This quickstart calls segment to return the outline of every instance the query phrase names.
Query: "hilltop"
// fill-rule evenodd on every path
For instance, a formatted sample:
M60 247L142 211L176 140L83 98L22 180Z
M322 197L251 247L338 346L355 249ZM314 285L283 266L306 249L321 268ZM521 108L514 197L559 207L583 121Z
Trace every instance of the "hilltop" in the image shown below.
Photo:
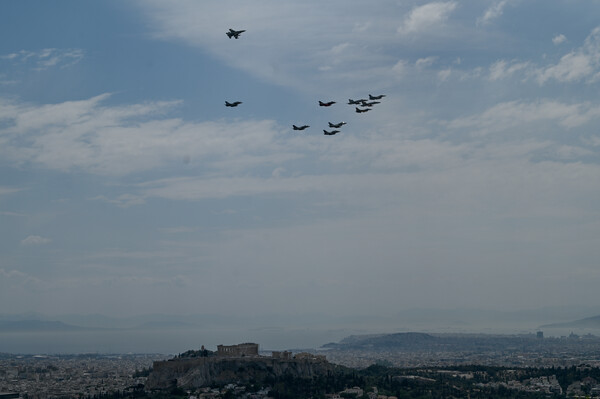
M149 376L146 386L146 390L160 390L175 386L181 388L195 388L229 384L233 382L244 384L252 382L257 383L265 383L284 376L302 379L328 375L338 369L345 368L331 364L322 356L305 353L301 353L294 355L290 352L273 352L272 356L262 356L258 354L258 344L247 343L233 346L227 346L219 345L217 353L204 350L186 352L185 356L180 356L164 361L154 362L153 369Z
M596 316L590 317L568 322L547 324L540 326L540 328L600 328L600 315Z

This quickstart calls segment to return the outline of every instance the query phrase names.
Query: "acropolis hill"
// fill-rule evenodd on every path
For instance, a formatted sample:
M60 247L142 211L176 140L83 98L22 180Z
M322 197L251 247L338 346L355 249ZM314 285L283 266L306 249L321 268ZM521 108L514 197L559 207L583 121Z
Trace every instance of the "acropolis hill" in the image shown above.
M299 378L311 378L318 375L327 375L337 367L327 362L325 356L306 353L299 353L295 355L288 351L278 352L272 352L271 356L259 356L259 345L254 343L246 343L231 346L219 345L216 353L208 351L203 348L199 351L189 351L171 360L154 362L153 369L146 384L146 390L164 389L175 385L182 388L195 388L233 383L247 383L251 381L261 382L269 379L288 375Z

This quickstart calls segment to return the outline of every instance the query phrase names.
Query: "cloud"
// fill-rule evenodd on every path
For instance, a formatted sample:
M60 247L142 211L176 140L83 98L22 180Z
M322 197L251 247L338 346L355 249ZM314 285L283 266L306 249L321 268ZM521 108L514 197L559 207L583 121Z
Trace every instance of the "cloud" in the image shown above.
M538 69L536 72L536 78L539 84L543 84L550 80L555 80L561 82L572 82L585 80L594 81L598 79L600 72L600 27L596 27L586 39L582 47L567 54L562 57L557 64Z
M499 17L503 14L503 11L509 0L502 0L495 3L486 10L482 16L477 19L477 23L478 25L482 24L486 24L490 22L490 21Z
M537 79L540 84L543 84L549 80L554 79L560 82L566 82L577 81L592 76L594 72L594 66L591 59L587 54L572 52L562 57L558 64L540 70L538 74Z
M555 100L543 100L531 103L519 101L512 101L500 103L479 114L470 117L458 118L448 123L448 127L455 129L470 129L480 134L501 131L532 123L548 121L554 121L558 123L564 128L568 129L580 126L600 117L600 106L589 103L566 104Z
M8 292L10 290L14 290L18 292L26 286L29 288L33 287L38 288L43 288L42 281L37 278L30 275L17 270L8 270L0 267L0 287L2 288L1 293Z
M424 58L420 58L415 62L415 66L420 69L430 67L436 61L437 57L438 56L431 56Z
M175 40L201 49L227 65L244 71L264 81L302 91L322 91L324 86L339 87L337 79L353 79L354 85L376 79L366 71L379 66L390 58L389 47L398 47L397 40L391 32L395 31L401 9L393 0L384 0L376 7L360 2L350 3L337 0L327 3L311 0L303 2L283 2L272 0L258 0L250 4L237 0L226 6L220 3L202 3L184 0L177 0L168 4L154 0L136 2L144 13L151 19L155 37L164 40ZM244 27L247 31L241 39L235 42L226 42L224 27ZM340 18L339 12L342 8L346 10L344 18ZM381 13L382 7L387 8L391 13Z
M439 26L439 24L447 20L448 16L456 7L457 3L453 1L447 2L434 2L413 8L413 9L405 19L402 25L397 29L398 33L404 34L417 33L429 30L432 28Z
M29 246L36 245L42 245L50 243L52 241L51 239L36 235L31 235L21 241L22 246L23 245Z
M556 35L552 40L553 44L558 45L563 43L567 41L567 39L565 35L563 34L558 34L560 35Z
M23 217L27 216L27 214L19 212L12 212L4 211L0 211L0 215L6 216L19 217Z
M452 69L451 68L447 68L438 72L438 78L440 81L444 81L448 80L452 73Z
M84 51L80 49L65 49L47 48L37 51L21 50L21 51L0 56L0 60L5 60L18 65L25 65L35 70L42 71L52 67L67 68L81 61L84 57Z
M506 60L502 59L496 61L489 66L489 80L493 81L511 78L515 75L519 75L522 82L533 79L541 86L549 81L554 80L564 83L584 81L587 83L594 83L600 79L600 27L594 29L586 39L581 47L562 56L557 63L543 66L537 65L532 61ZM556 44L563 43L567 38L563 35L558 35L552 40Z
M203 164L209 169L229 170L243 169L252 165L269 164L296 157L294 153L283 146L284 141L278 140L279 131L275 122L269 120L255 121L250 120L229 122L225 121L197 123L162 117L181 103L177 101L155 102L117 106L107 106L103 104L111 95L103 94L89 99L56 104L36 105L15 102L0 99L6 106L0 108L0 119L7 121L4 128L0 128L0 141L5 141L0 148L0 158L15 165L32 164L56 170L69 171L77 169L100 175L125 175L175 164L181 165L181 160L194 154L188 163ZM141 199L123 197L107 201L115 201L124 206L137 204Z
M103 201L112 204L114 204L120 207L125 208L136 205L142 205L146 203L145 198L136 195L130 194L123 194L118 196L118 197L114 199L110 199L105 196L98 196L89 199L94 200Z
M22 189L19 188L7 187L0 186L0 196L11 194L21 191Z
M407 62L403 60L399 60L392 68L392 70L398 78L404 75L407 71Z
M498 80L508 78L512 76L516 72L524 70L528 68L530 64L527 62L508 62L504 60L499 60L492 65L489 69L490 69L489 80Z
M3 73L0 73L0 85L6 85L4 86L13 85L18 83L20 82L16 80L12 80L7 78L7 74Z
M168 4L154 0L136 3L151 20L155 37L164 40L175 40L200 49L227 65L244 71L264 81L291 88L303 93L344 92L341 96L347 98L357 91L367 91L395 77L391 68L399 58L393 54L402 54L408 41L411 46L420 44L420 34L426 32L432 33L442 26L459 3L455 1L435 2L411 9L404 3L391 0L382 0L375 6L362 2L347 2L336 0L325 3L314 0L302 2L280 2L272 0L259 0L250 4L235 0L228 7L220 4L179 0ZM245 39L228 43L222 26L246 28ZM339 15L339 9L344 9L344 18ZM399 31L410 35L395 35Z

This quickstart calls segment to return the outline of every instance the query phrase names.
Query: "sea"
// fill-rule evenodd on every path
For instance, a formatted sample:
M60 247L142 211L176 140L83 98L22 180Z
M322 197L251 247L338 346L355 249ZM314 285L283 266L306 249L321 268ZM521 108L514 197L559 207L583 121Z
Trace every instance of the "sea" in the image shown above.
M535 334L537 330L511 329L496 329L480 328L476 329L410 328L400 328L389 330L356 327L358 328L331 328L327 329L303 328L288 329L284 328L220 329L171 328L159 329L125 329L87 330L56 332L0 332L0 353L23 354L80 354L84 353L115 354L138 353L174 355L192 349L196 350L204 346L208 349L215 350L217 345L228 345L249 342L258 343L262 351L279 350L304 350L317 349L328 343L337 342L350 335L375 334L388 334L402 332L449 333L518 334ZM544 331L544 337L559 337L573 334L581 336L589 334L600 336L600 329L564 328Z

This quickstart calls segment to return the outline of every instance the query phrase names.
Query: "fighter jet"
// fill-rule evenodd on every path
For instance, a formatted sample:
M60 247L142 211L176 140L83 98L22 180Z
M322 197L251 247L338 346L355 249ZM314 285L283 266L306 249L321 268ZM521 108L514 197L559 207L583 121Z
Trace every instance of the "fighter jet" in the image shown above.
M329 122L328 123L328 124L330 128L334 128L338 129L342 127L344 125L348 123L344 122L341 122L336 124Z
M369 94L369 100L379 100L386 96L387 95L381 95L373 96Z
M328 131L324 129L323 128L324 135L334 135L340 132L339 130Z
M304 125L300 126L292 125L293 126L293 130L300 130L300 131L304 130L309 127L311 126L308 125Z
M379 101L372 101L370 102L362 102L362 106L365 107L371 107L377 104L381 104L380 103Z
M230 103L227 101L225 101L225 106L230 107L236 107L241 104L243 103L240 101L236 101L232 103Z
M366 99L362 99L356 100L349 99L347 104L350 105L356 105L360 104L365 101L367 101Z
M245 30L241 30L237 31L230 28L228 32L226 32L226 34L229 38L230 40L233 36L236 39L238 39L241 34L241 33L245 32Z
M330 101L325 103L321 101L319 101L319 105L324 107L328 107L336 103L335 101Z
M361 109L360 110L357 106L355 109L356 114L357 113L362 113L367 112L371 110L371 108Z

